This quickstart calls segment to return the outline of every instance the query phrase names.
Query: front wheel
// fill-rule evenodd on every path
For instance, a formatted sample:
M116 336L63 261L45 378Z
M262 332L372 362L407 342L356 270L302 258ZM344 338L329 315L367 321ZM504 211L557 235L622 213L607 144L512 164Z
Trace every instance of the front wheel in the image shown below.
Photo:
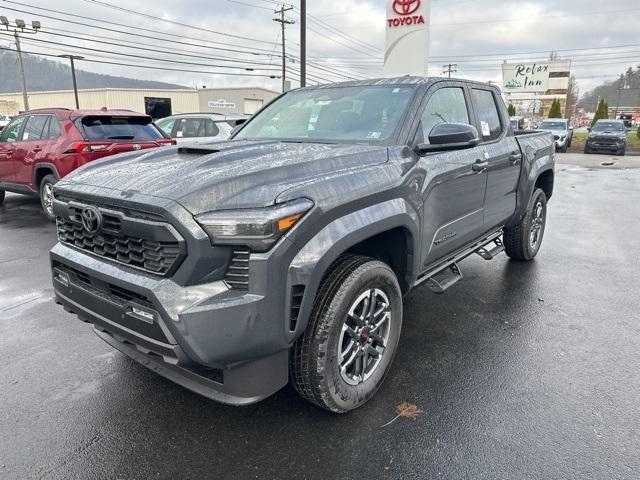
M39 189L41 205L44 213L48 220L52 222L55 221L55 215L53 211L53 187L57 181L55 176L50 174L45 176L42 180Z
M358 255L344 255L335 262L321 283L306 331L291 349L290 362L291 382L302 397L323 408L338 413L344 413L359 407L371 398L381 386L395 355L400 335L402 320L402 295L396 276L389 266L382 262Z
M4 190L0 190L0 205L2 205L5 199L5 192Z
M530 261L536 256L540 248L543 238L546 224L547 200L545 193L542 189L536 189L530 200L525 214L518 224L512 227L508 227L504 229L503 241L506 253L510 258L520 261Z

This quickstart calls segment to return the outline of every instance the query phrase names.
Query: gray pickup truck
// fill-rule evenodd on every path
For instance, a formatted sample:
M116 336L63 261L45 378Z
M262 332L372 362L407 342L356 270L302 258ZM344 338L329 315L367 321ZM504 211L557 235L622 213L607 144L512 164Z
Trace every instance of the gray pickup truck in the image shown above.
M56 214L59 242L50 253L56 301L93 327L100 338L152 370L193 391L224 403L243 405L265 399L290 381L301 396L333 412L347 412L373 397L390 368L398 345L403 317L403 296L418 284L441 294L462 278L460 262L474 253L489 261L504 250L513 260L530 261L537 255L545 232L546 210L554 185L554 147L551 135L537 131L514 135L499 90L491 85L463 80L403 77L304 88L285 93L261 110L226 142L180 146L116 156L82 167L55 185L53 207Z

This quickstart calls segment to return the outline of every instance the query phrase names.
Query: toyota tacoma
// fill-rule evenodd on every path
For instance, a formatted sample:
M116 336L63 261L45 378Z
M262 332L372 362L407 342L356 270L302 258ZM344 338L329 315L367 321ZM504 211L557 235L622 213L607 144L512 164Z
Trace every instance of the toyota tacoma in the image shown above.
M240 128L228 142L188 145L119 155L86 165L56 184L53 202L59 241L50 254L56 301L90 325L103 340L164 377L219 402L240 405L263 400L290 382L303 398L333 412L348 412L374 396L391 367L401 333L404 295L419 284L441 294L462 278L461 261L475 253L488 261L503 251L515 261L532 261L541 247L554 180L554 144L551 134L540 132L513 133L500 91L492 85L462 80L406 77L303 88L281 95Z

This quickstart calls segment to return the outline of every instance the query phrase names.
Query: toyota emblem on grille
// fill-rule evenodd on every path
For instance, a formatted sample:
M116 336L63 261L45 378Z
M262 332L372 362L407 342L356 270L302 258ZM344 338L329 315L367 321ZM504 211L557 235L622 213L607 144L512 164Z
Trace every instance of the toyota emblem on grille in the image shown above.
M392 7L396 14L405 16L410 15L417 11L420 8L421 2L420 0L394 0Z
M132 149L136 151L141 150L141 145L139 144L133 144L132 147Z
M102 217L100 213L97 208L91 207L85 207L81 213L81 221L84 228L88 233L93 234L97 233L101 227L102 223Z

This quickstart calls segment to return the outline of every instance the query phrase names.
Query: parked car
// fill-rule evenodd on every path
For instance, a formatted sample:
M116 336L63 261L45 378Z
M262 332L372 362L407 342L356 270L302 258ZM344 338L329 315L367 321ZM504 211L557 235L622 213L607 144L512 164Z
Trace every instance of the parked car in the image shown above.
M7 126L10 120L10 117L6 115L0 114L0 132L1 132L3 128Z
M552 137L545 131L514 135L498 87L470 81L400 77L305 88L286 93L260 111L227 142L127 154L90 165L62 180L54 189L54 210L58 218L59 242L50 253L56 301L93 327L102 339L154 371L191 390L226 404L248 404L268 397L291 381L301 396L332 412L346 412L362 405L376 393L393 362L402 326L403 296L419 284L441 294L462 278L460 262L475 253L488 261L503 251L517 261L530 261L538 254L545 231L547 202L553 194L555 154Z
M556 149L561 152L565 152L571 147L573 134L573 129L570 125L568 119L549 119L541 122L537 128L539 130L550 132L554 137Z
M604 152L613 153L620 156L626 155L627 137L627 133L625 125L622 120L598 120L591 129L585 144L584 153L588 154L596 152Z
M525 121L524 117L520 116L511 116L510 119L511 126L514 132L525 130Z
M170 116L157 121L156 124L167 136L174 139L179 143L198 143L227 140L232 131L240 117L228 117L224 115L205 113L190 113Z
M55 109L32 110L15 117L0 134L0 204L4 201L5 191L39 196L45 214L51 221L56 220L52 208L52 187L59 180L86 163L114 154L151 148L176 143L166 137L152 122L151 117L129 111L107 110L90 111L85 110Z

